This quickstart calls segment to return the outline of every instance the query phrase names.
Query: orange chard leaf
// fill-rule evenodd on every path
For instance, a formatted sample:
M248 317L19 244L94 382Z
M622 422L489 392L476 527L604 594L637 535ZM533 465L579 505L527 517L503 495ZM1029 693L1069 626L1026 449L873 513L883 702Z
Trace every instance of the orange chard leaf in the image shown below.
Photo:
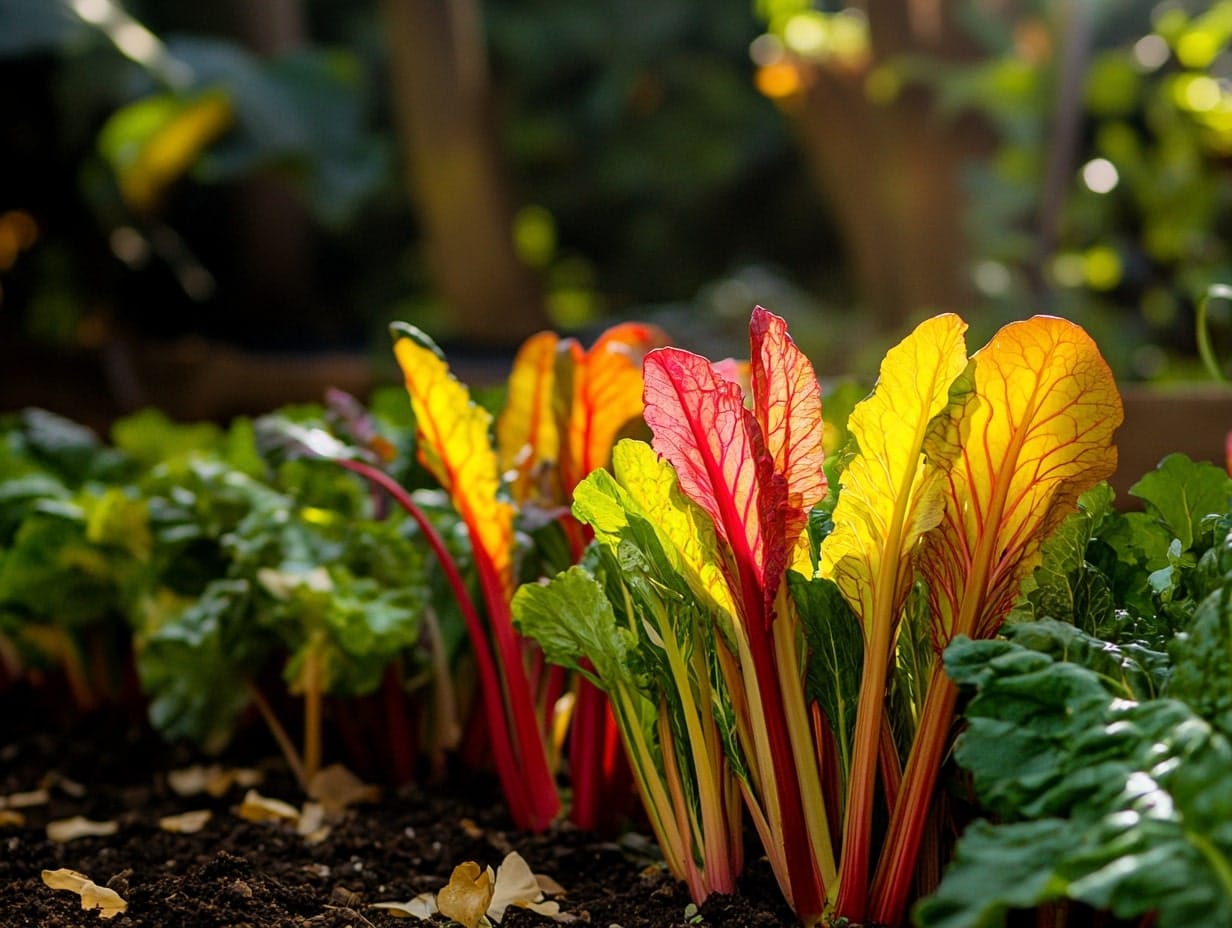
M571 375L561 378L561 384L569 393L568 400L561 404L567 412L559 427L562 434L561 477L566 496L590 472L609 463L613 445L630 422L643 415L642 362L649 351L668 344L668 338L659 327L638 323L622 323L607 329L586 353L574 341L570 345Z
M560 450L560 434L553 412L555 372L560 340L553 332L542 332L528 338L518 350L509 378L506 404L496 422L496 434L500 471L506 476L513 499L521 505L536 495L538 478L545 465L556 465Z
M1016 597L1021 579L1039 563L1041 544L1074 508L1079 495L1113 473L1118 459L1112 435L1123 419L1122 403L1112 374L1092 339L1078 326L1057 317L1039 316L1006 326L972 358L970 393L963 404L958 429L962 448L946 475L944 516L940 526L926 535L921 567L930 587L936 645L941 648L958 633L982 638L993 635Z
M412 337L400 337L395 344L395 355L402 370L416 420L420 461L447 491L468 528L480 572L486 585L496 583L507 601L512 595L513 506L499 498L500 472L489 434L491 415L471 400L468 389L453 376L445 361L424 336L424 344Z

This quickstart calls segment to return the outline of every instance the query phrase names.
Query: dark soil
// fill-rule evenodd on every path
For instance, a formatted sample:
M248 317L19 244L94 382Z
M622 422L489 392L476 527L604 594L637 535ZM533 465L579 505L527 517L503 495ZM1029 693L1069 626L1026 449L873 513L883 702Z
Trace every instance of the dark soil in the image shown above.
M83 731L39 731L27 708L0 696L0 797L47 786L51 802L23 809L24 825L0 825L0 927L15 928L103 925L125 928L375 928L420 924L370 907L373 902L409 900L421 892L440 890L454 866L470 859L495 868L509 850L517 850L536 872L553 877L563 888L562 911L598 928L666 928L690 925L766 928L796 924L779 895L764 859L751 859L739 894L709 899L695 916L686 890L665 872L652 841L634 832L608 841L561 824L541 836L515 831L490 784L466 787L466 776L454 777L452 790L415 787L385 790L379 803L348 809L320 843L310 843L285 824L248 822L234 813L245 791L239 786L220 797L181 797L169 788L166 773L199 759L161 744L143 726L104 720ZM117 891L128 903L127 911L103 922L97 911L83 911L77 894L45 886L40 873L67 867ZM116 834L54 843L46 835L46 823L76 815L118 822ZM261 793L298 805L303 797L278 761L262 762ZM166 832L157 824L162 816L209 807L214 814L202 831L189 835ZM501 925L513 928L554 925L551 920L526 910L510 909ZM438 914L437 924L453 924Z

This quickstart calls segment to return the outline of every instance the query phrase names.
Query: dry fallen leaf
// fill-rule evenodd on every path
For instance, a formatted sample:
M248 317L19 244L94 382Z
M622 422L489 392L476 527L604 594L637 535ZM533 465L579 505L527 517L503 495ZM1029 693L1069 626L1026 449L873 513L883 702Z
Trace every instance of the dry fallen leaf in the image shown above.
M307 844L317 844L324 840L330 832L330 826L325 824L326 810L322 802L305 802L300 812L296 827L297 834L304 838Z
M488 917L494 922L499 923L510 905L528 908L548 917L557 916L560 911L558 902L544 900L544 894L536 877L525 860L515 851L508 854L498 869L492 897L487 912Z
M168 786L178 795L183 796L197 795L204 792L215 798L220 798L234 786L250 788L260 783L262 778L260 771L248 768L225 768L217 764L204 766L199 764L167 773Z
M369 907L385 910L393 917L406 918L412 917L427 921L438 911L435 893L427 892L418 895L406 903L396 902L389 902L375 903Z
M349 806L360 803L374 802L379 798L380 792L376 786L364 783L341 764L333 764L322 769L315 774L309 783L307 789L308 796L322 804L328 814L333 815L339 813Z
M298 822L300 814L296 808L283 801L263 796L254 789L249 789L236 812L240 817L252 822L278 821L291 822Z
M25 816L20 812L13 810L0 808L0 827L22 827L25 823Z
M211 818L212 814L210 810L205 809L185 812L180 814L159 818L159 828L172 833L189 834L199 832Z
M5 796L0 796L0 809L16 809L47 804L50 800L49 790L42 788L35 790L15 793Z
M82 873L64 868L53 871L42 870L43 883L54 889L76 892L81 898L83 910L99 909L101 918L107 919L127 910L127 902L116 891L104 886L99 886Z
M449 882L437 895L437 904L439 912L468 928L475 928L485 914L492 899L494 878L490 868L482 870L475 861L467 861L454 868Z
M114 821L96 821L87 819L79 815L71 818L48 823L46 827L46 833L49 840L56 842L67 842L82 837L114 835L118 830L118 823Z

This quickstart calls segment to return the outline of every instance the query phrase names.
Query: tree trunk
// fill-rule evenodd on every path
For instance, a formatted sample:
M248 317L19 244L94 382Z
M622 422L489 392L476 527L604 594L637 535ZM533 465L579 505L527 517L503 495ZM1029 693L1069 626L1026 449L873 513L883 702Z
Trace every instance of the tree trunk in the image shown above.
M928 88L908 83L884 100L875 99L868 91L868 78L875 70L900 55L910 54L957 62L972 56L950 19L946 3L917 1L912 3L868 3L870 54L861 62L796 60L801 76L801 92L779 101L791 121L815 179L835 213L860 303L877 332L898 332L924 311L963 311L972 301L971 256L963 227L964 207L961 172L966 163L989 153L992 134L976 117L939 114Z
M383 15L388 36L395 111L411 191L426 240L428 256L440 296L449 310L452 329L448 334L475 343L507 347L549 324L538 281L516 255L512 233L513 212L490 112L490 88L479 6L476 0L383 0Z

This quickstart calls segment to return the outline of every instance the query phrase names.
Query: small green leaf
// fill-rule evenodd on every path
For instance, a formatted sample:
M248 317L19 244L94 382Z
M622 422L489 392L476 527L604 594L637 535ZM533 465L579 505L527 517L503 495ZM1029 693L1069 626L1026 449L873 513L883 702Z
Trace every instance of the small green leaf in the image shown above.
M1200 525L1207 515L1227 512L1232 491L1232 478L1224 471L1210 463L1193 461L1183 454L1176 453L1166 456L1155 471L1147 474L1128 491L1143 501L1147 511L1166 526L1181 541L1183 550L1190 550L1200 535Z

